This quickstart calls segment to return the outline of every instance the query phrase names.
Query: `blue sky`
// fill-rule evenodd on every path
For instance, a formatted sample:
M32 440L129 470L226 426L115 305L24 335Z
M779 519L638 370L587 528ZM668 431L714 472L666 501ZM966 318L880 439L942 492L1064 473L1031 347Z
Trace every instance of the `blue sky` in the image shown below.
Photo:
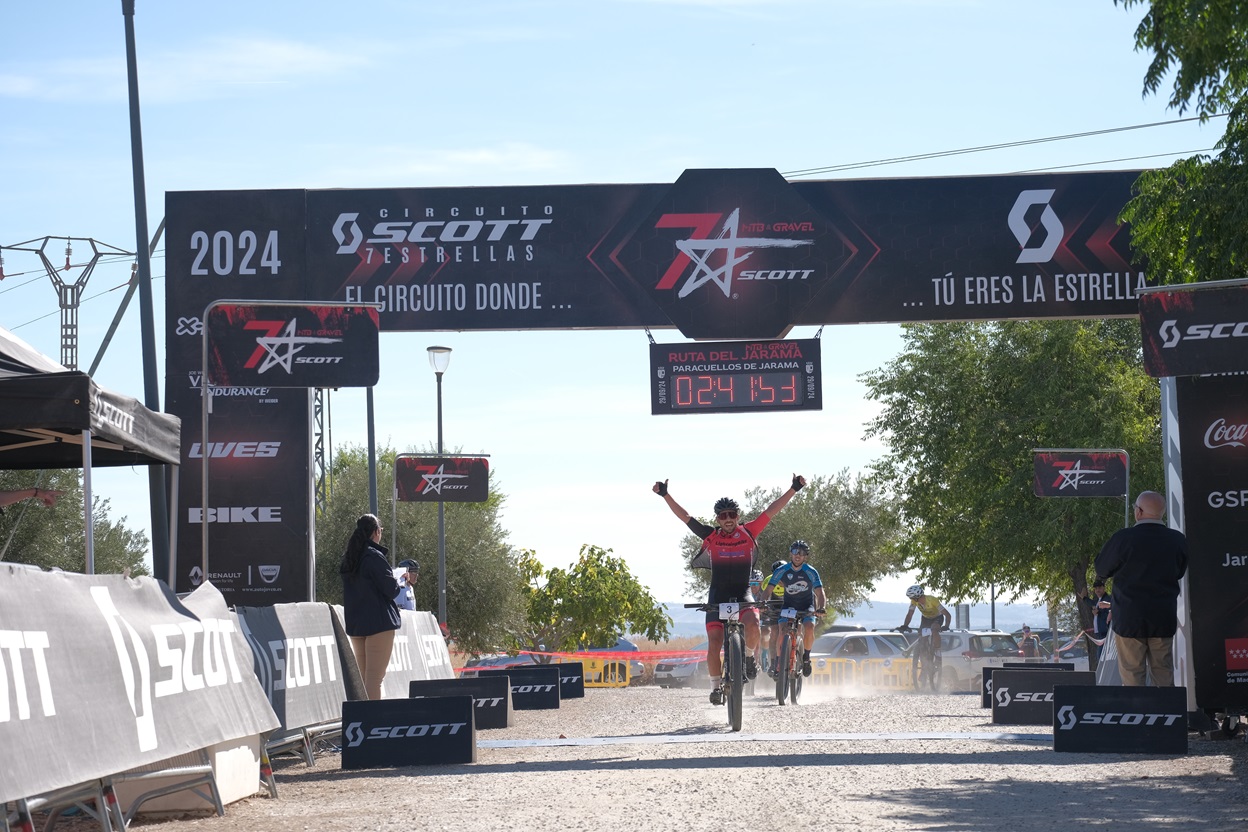
M775 168L782 173L1175 121L1163 98L1141 96L1147 57L1133 51L1133 31L1143 10L1123 10L1108 0L1049 0L1043 4L985 0L507 0L437 4L394 0L159 3L137 0L136 28L150 229L162 220L166 190L402 187L672 182L688 168ZM441 343L455 350L444 383L445 444L490 456L513 545L534 549L546 565L567 565L584 542L614 549L663 600L677 600L683 583L678 545L684 530L648 489L656 478L671 478L672 493L693 512L754 485L783 486L795 470L810 476L864 468L882 449L862 433L876 406L863 398L858 375L888 362L901 346L897 326L828 327L823 333L825 410L808 414L649 416L644 332L398 333L383 335L382 379L376 391L378 440L400 449L435 441L434 378L424 359L424 347ZM50 235L92 238L131 251L135 246L123 17L118 0L0 3L0 247ZM831 172L816 178L949 176L1151 167L1213 147L1223 128L1219 119L1205 126L1190 122ZM59 316L51 282L30 255L5 251L0 323L54 358L59 355ZM121 301L129 263L101 264L90 278L80 316L80 365L89 366ZM96 374L102 384L142 398L137 299ZM133 524L147 527L146 471L124 468L97 475L96 490ZM363 392L347 391L332 398L333 444L365 442ZM163 243L153 262L155 309L163 315ZM910 577L880 583L878 597L895 600Z

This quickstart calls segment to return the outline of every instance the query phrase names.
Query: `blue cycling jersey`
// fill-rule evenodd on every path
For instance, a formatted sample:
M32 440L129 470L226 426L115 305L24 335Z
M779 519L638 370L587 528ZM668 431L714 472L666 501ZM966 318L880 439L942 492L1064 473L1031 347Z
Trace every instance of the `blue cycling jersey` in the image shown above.
M785 564L772 573L764 584L764 597L770 597L766 592L767 587L783 587L783 607L804 611L814 607L814 590L823 586L818 571L807 562L799 569L790 564Z

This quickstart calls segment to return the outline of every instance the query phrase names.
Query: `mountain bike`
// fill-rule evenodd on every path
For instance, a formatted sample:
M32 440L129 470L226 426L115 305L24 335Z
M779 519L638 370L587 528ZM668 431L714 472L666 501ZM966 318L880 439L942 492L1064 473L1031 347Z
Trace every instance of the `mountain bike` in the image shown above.
M728 711L729 724L732 731L740 731L742 726L742 709L743 691L746 683L745 672L745 646L744 625L740 617L743 610L764 606L757 602L731 602L717 604L684 604L685 608L717 613L724 624L724 635L721 685Z
M794 705L798 704L802 689L804 677L801 672L801 664L805 649L803 619L816 611L812 609L801 611L791 608L780 609L777 625L780 629L779 649L776 658L776 697L779 704L784 706L786 698Z
M916 692L928 689L936 693L940 688L940 678L942 667L942 656L934 648L932 637L936 630L930 626L922 626L918 629L919 637L910 647L913 665L913 684ZM904 632L912 629L908 627L901 627L897 630Z

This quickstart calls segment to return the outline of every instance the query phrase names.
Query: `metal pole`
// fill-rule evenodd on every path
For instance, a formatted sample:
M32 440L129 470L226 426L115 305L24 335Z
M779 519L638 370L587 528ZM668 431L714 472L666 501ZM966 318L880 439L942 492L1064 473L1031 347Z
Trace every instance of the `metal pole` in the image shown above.
M149 240L142 145L134 23L135 0L121 0L125 25L136 237L145 406L156 412L161 411L158 384L150 259L147 246ZM149 498L152 532L153 570L168 562L167 542L168 538L165 466L150 465L149 470ZM174 586L174 574L168 574L167 583Z
M373 389L370 385L366 390L367 443L369 490L369 499L370 513L376 516L378 511L377 473L376 464L375 429Z
M439 605L438 619L440 624L447 624L446 571L445 533L444 504L439 490L438 513L438 563L439 583L438 587ZM436 372L437 386L437 450L440 457L443 453L442 381L442 372Z

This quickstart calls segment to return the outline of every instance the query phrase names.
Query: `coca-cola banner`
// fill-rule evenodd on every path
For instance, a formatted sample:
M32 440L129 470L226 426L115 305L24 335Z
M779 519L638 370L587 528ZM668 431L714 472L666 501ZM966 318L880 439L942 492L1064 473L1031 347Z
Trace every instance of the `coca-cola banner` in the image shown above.
M416 456L400 454L395 459L395 485L397 498L401 502L483 502L488 499L489 477L488 459L481 457L449 456Z
M1248 281L1238 280L1195 284L1145 292L1140 296L1139 307L1146 371L1155 377L1248 371Z
M1190 659L1194 675L1195 699L1198 706L1230 711L1248 706L1248 385L1241 376L1176 378L1185 529L1189 548L1188 591L1191 618Z
M1034 452L1034 492L1037 497L1122 497L1127 494L1129 459L1125 451L1070 450L1038 450Z
M367 387L375 385L379 376L379 318L377 308L359 305L313 305L218 302L208 308L205 322L208 346L208 376L212 385L259 385L312 388Z

